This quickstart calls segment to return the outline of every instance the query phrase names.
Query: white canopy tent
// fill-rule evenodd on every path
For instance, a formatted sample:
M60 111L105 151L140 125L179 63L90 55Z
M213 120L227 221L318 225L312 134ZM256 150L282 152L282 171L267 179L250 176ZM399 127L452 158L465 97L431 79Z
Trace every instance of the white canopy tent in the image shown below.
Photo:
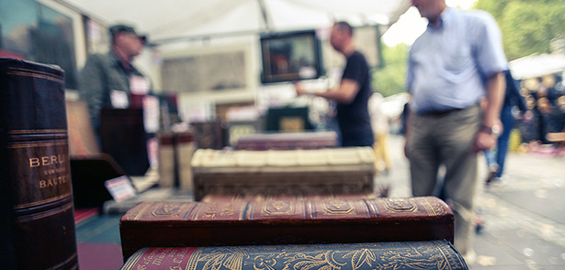
M174 42L179 40L209 38L223 36L253 34L275 31L286 31L321 28L330 26L334 20L346 20L355 26L366 25L376 25L391 26L410 7L410 0L347 0L251 0L187 0L183 1L175 0L139 0L135 1L123 0L54 0L77 9L82 13L107 25L120 22L133 24L141 32L147 34L152 43L161 44Z
M509 67L515 79L523 79L539 77L544 75L565 72L565 55L545 54L534 54L529 56L514 60L509 63Z
M292 85L261 86L258 77L260 67L257 47L259 34L318 29L326 29L339 20L347 21L355 27L378 26L378 33L382 35L393 24L410 8L409 0L223 0L95 0L52 0L71 8L105 26L109 26L116 23L126 23L134 26L139 33L147 35L150 43L156 45L159 57L165 61L155 61L152 54L143 54L136 59L138 67L152 72L150 76L157 89L175 89L179 94L179 103L184 115L207 115L210 107L214 104L254 101L261 107L265 107L294 98ZM161 72L166 68L167 60L192 58L195 54L206 55L227 52L244 52L244 64L238 64L237 71L244 70L242 75L236 78L245 78L244 87L215 91L197 83L202 78L207 78L206 84L211 81L222 81L235 75L237 69L221 70L232 65L222 60L221 66L211 69L217 61L208 61L206 65L199 66L199 72L210 70L206 75L189 72L181 73L180 68L173 72ZM183 88L170 85L174 82L171 78L184 80ZM286 97L286 93L293 97ZM325 58L326 63L331 61Z

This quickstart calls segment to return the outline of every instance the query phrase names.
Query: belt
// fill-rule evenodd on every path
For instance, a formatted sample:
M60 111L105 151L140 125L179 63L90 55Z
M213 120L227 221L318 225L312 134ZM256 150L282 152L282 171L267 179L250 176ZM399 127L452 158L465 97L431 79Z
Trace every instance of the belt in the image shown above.
M423 113L419 113L419 115L426 116L436 116L436 117L440 116L444 116L454 112L460 111L465 109L467 108L453 108L451 109L450 109L439 111L432 110L434 111L428 111Z

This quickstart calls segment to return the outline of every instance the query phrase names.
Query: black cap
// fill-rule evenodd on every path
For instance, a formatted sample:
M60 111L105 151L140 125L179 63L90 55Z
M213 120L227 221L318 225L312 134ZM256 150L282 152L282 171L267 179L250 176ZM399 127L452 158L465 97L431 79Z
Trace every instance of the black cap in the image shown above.
M138 35L133 27L123 24L119 24L113 26L109 28L110 35L112 39L113 40L117 34L122 32L129 33L130 33L136 36L141 40L143 44L147 44L147 37L144 35Z

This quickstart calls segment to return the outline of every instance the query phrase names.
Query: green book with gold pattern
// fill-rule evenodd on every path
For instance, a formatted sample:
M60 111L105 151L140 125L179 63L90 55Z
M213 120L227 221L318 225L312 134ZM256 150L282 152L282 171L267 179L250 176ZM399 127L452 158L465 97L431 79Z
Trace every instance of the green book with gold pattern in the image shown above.
M469 269L462 257L448 241L441 240L435 241L366 243L295 245L261 246L196 247L180 247L142 248L129 258L121 269L126 270L138 269L149 270L169 269L190 270L205 270L209 269L220 270L305 270L313 269L334 270L359 270L392 269L396 270L411 269L448 269L452 270Z

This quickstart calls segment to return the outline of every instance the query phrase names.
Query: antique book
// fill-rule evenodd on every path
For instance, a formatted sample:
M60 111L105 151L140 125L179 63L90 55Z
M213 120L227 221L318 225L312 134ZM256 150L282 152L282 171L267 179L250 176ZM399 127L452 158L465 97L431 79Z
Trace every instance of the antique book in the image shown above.
M226 144L226 132L223 121L215 120L217 121L199 122L191 122L190 125L193 129L194 133L194 139L196 147L202 149L222 149Z
M266 194L257 194L253 192L248 193L242 192L235 194L208 194L200 201L208 203L222 201L247 201L249 202L254 201L259 202L263 201L286 200L292 199L293 200L315 200L326 199L336 197L340 199L356 200L365 199L373 199L377 198L376 194L372 193L343 194L330 194L322 195L314 193L309 193L286 195L279 195L275 192Z
M168 133L162 132L157 134L158 148L158 161L159 181L158 183L160 187L178 187L179 183L177 167L177 157L175 149L175 143L174 134L169 132Z
M192 168L195 200L199 201L208 194L216 192L222 194L233 192L240 190L255 191L260 194L275 191L304 192L308 190L313 192L345 194L352 193L374 193L374 150L370 147L350 147L348 148L309 149L256 151L240 150L229 151L206 149L199 149L195 151L192 160Z
M74 217L65 104L64 73L61 68L31 62L4 58L0 60L0 175L1 182L0 195L1 234L0 239L0 269L76 269L78 265L74 221Z
M337 134L332 131L328 131L324 132L304 132L282 133L245 134L239 137L236 144L236 149L241 150L282 150L305 149L335 148L337 144Z
M445 239L453 242L454 224L453 211L442 201L434 197L421 197L397 199L361 199L354 197L344 197L334 196L299 200L291 198L287 199L281 197L277 200L253 201L214 201L209 203L201 202L143 202L130 209L120 220L120 231L123 257L127 258L140 248L147 247L170 247L267 244L347 243L393 241L421 241Z
M149 270L171 269L202 270L212 269L221 270L272 270L345 269L365 270L384 269L392 269L396 270L411 269L449 269L453 270L468 269L466 262L458 251L446 240L430 241L392 242L333 244L242 246L208 247L151 247L143 248L138 251L127 260L121 269L126 270L140 269Z
M192 133L188 132L163 132L157 134L158 142L158 164L160 180L159 181L159 186L164 187L174 187L183 190L192 190L192 168L190 166L194 149L194 138Z
M183 190L193 190L193 177L191 163L192 159L195 149L195 144L194 137L193 133L189 132L175 132L175 142L176 152L178 159L178 170L180 189Z

